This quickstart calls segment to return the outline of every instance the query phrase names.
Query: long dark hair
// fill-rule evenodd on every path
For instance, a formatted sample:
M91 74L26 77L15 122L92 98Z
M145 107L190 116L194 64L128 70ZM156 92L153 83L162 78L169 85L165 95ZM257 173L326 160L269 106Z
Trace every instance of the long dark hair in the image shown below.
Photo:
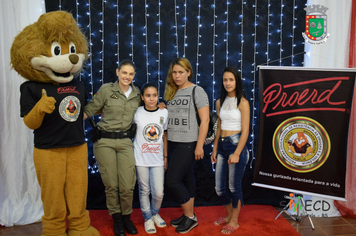
M148 82L144 84L141 88L140 93L142 97L144 94L144 92L147 88L152 87L156 89L158 94L158 90L157 86L152 83ZM141 106L145 106L145 104L143 100L141 98L141 102L140 104Z
M235 95L237 99L237 107L238 107L242 97L246 98L244 93L243 88L242 79L240 73L239 73L237 68L232 66L229 66L224 69L223 74L226 72L229 72L233 74L235 78L236 85L235 90ZM227 91L225 90L223 78L221 84L220 107L222 105L228 94Z

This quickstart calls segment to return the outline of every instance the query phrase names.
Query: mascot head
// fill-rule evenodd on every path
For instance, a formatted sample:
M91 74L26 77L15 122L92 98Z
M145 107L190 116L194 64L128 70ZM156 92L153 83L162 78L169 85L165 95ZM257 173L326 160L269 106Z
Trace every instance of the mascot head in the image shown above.
M78 27L76 21L70 13L62 11L57 11L40 15L38 21L24 28L15 38L11 48L11 63L13 68L23 77L31 81L50 83L66 83L72 80L74 74L82 69L83 64L87 57L87 42L85 37Z

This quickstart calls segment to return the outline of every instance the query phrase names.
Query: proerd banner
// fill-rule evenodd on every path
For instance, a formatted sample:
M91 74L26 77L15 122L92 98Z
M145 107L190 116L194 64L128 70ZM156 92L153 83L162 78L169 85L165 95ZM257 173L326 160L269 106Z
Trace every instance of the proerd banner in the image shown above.
M286 191L327 197L339 200L345 200L346 149L349 118L356 71L352 69L322 69L287 67L272 67L264 66L259 68L259 129L256 161L253 185L263 187Z

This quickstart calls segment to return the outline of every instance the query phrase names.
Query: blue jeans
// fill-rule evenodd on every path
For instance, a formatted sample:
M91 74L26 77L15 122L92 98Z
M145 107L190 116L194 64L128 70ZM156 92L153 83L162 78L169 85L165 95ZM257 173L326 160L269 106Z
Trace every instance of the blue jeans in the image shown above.
M195 197L196 190L196 186L194 174L194 170L195 156L194 152L196 147L196 142L185 143L175 142L170 141L168 146L171 154L167 171L166 178L166 182L167 186L175 197L179 204L181 205L189 201L190 199Z
M216 169L216 178L215 189L217 194L220 198L220 200L223 206L226 206L232 203L232 207L236 209L238 205L239 199L241 202L241 207L243 204L243 197L241 183L245 168L249 158L249 153L246 146L245 146L240 154L239 161L238 163L228 164L229 155L233 154L237 147L241 134L239 133L234 135L226 137L220 137L218 144L218 151Z
M143 166L136 166L136 170L139 190L139 197L140 205L142 212L145 221L149 220L151 217L159 212L163 198L164 192L164 166L147 167ZM150 201L150 192L151 194L151 204Z

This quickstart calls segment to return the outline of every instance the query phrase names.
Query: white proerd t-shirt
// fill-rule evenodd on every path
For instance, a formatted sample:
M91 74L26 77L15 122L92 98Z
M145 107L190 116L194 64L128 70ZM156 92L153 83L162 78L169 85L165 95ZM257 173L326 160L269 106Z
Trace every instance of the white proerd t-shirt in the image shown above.
M134 147L134 153L136 164L136 166L144 166L148 167L157 166L164 166L163 153L163 132L167 129L168 115L168 109L158 109L154 111L149 111L144 108L144 106L140 106L137 110L134 117L133 122L137 124L137 128L135 137L133 145Z

